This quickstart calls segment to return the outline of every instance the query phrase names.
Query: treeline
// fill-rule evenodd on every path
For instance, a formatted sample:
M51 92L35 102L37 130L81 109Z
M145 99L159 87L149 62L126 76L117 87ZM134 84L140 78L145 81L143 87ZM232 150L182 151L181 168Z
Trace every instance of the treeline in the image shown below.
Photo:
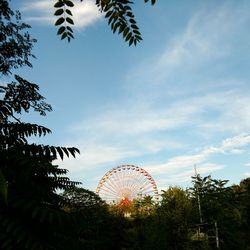
M125 206L121 205L106 205L95 193L79 188L75 188L64 193L63 197L68 201L68 205L64 209L76 218L77 226L74 226L74 236L78 235L77 240L79 244L82 244L82 249L166 249L174 250L211 249L246 250L250 248L250 178L242 180L239 185L226 186L227 181L216 180L209 176L202 178L199 174L193 178L193 184L191 188L186 190L179 187L172 187L162 192L160 202L155 204L151 197L146 197L136 200Z
M131 224L130 231L134 237L131 249L228 249L250 249L250 229L249 225L250 199L250 179L245 179L238 185L226 187L226 181L215 180L208 176L202 179L199 175L193 178L193 186L188 190L184 190L178 187L172 187L162 192L160 204L151 204L141 201L142 205L131 214Z

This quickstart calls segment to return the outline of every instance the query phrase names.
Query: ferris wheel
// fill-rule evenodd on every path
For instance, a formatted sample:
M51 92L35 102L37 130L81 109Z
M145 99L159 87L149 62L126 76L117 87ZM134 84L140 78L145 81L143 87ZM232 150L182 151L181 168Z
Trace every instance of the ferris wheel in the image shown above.
M158 196L158 192L156 184L154 180L150 174L146 171L138 166L130 165L122 165L112 169L105 174L101 179L97 187L96 192L100 197L108 203L115 203L117 204L123 200L127 200L131 201L135 199L142 198L146 196L152 196L153 201L157 202L159 197Z

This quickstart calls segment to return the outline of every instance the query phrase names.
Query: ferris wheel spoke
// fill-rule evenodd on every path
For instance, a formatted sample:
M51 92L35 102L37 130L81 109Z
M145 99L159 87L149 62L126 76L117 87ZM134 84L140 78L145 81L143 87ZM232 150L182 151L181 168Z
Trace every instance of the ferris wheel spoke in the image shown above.
M105 174L100 181L97 187L97 192L100 196L103 199L107 202L119 202L124 197L130 200L137 199L141 195L150 195L154 200L158 200L158 193L156 185L151 176L148 172L141 168L137 166L133 165L122 165L112 169Z
M117 196L117 192L114 191L108 188L104 187L100 190L102 190L100 193L100 194L104 192L107 193L114 194L112 195Z
M144 192L149 189L151 189L153 192L152 186L154 186L150 183L147 184L147 183L141 187L141 191Z
M117 193L118 187L118 186L116 182L115 182L111 179L109 179L107 183L107 185L111 186L112 188L112 189L116 190Z

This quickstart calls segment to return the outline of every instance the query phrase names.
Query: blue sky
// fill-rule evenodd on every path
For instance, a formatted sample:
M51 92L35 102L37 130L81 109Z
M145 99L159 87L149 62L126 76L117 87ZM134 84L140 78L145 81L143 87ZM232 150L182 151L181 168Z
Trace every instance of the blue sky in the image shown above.
M33 61L33 69L22 69L19 73L28 79L39 84L41 92L52 105L54 110L44 118L33 114L25 116L27 120L39 123L52 129L53 133L39 141L46 144L70 146L77 146L82 154L75 159L71 158L57 163L62 167L69 169L70 179L81 181L86 189L95 190L99 180L109 169L122 164L133 164L142 167L152 175L160 190L175 185L186 187L190 186L195 164L199 173L203 175L212 174L213 178L227 179L233 184L250 175L250 36L250 2L241 0L209 0L204 1L192 0L186 1L182 0L160 1L153 7L138 0L133 6L143 37L143 42L136 47L130 47L117 35L113 35L106 21L93 4L95 1L88 0L78 3L74 11L75 17L75 40L69 43L60 40L53 25L53 1L47 0L31 1L12 1L12 5L22 11L23 20L32 25L31 34L39 40L34 49L37 59Z

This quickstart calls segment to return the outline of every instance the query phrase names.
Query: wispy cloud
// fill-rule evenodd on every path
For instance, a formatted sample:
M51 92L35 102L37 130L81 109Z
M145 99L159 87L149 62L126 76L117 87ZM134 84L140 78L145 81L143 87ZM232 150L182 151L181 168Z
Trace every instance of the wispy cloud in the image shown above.
M223 133L228 132L232 134L236 134L249 131L250 129L250 94L236 90L230 90L228 91L220 91L204 93L199 96L186 96L182 98L177 98L170 103L162 101L161 107L157 107L155 104L143 106L135 106L128 103L124 103L120 105L110 107L101 114L92 119L79 122L70 129L79 133L92 132L101 131L105 136L109 135L130 136L136 136L155 133L176 131L185 127L189 127L196 132L212 135L214 133ZM229 142L226 144L229 146Z
M85 148L85 149L81 154L76 156L76 159L69 158L64 160L63 162L59 160L56 162L61 165L59 166L65 167L71 171L72 173L81 171L89 169L93 169L93 167L97 167L101 165L110 164L111 166L117 162L121 161L124 159L135 156L139 153L138 152L130 151L128 149L116 147L111 145L98 145L90 146Z
M235 150L241 150L241 148L246 146L250 144L250 135L246 134L242 134L231 138L228 138L222 141L221 145L217 147L211 146L206 148L202 150L198 153L190 155L185 155L179 156L172 158L165 163L161 164L158 164L154 166L148 166L148 169L150 169L150 172L159 174L164 173L171 173L174 171L187 168L192 168L196 165L198 165L202 164L212 156L212 155L217 154L230 154L235 153ZM202 169L206 169L206 165L210 167L213 166L210 162L209 165L206 163ZM244 152L242 151L237 151L240 152Z
M132 82L131 86L152 85L161 84L168 85L170 94L173 90L170 84L174 84L178 86L180 81L182 85L188 86L190 91L196 91L190 87L195 85L199 89L205 82L216 67L215 63L220 61L231 55L235 46L240 45L239 41L244 41L247 34L241 30L248 27L250 18L247 13L248 9L244 4L240 5L231 5L226 3L218 5L213 9L205 4L205 7L194 13L184 29L166 40L165 48L161 52L157 51L157 54L150 57L150 61L146 60L128 73L128 83ZM202 82L199 82L199 85L191 82L193 80L194 82L201 73L202 75ZM182 91L187 88L183 86L177 90ZM209 85L214 85L211 81Z
M178 104L164 109L154 110L153 107L147 107L147 109L142 108L142 109L132 106L131 107L127 106L123 108L119 106L118 109L116 107L112 107L112 112L106 112L93 120L86 123L86 121L76 125L71 129L81 131L93 129L104 131L111 134L118 133L123 135L127 134L134 135L142 134L169 129L175 129L186 124L190 123L190 118L193 114L198 113L200 109L199 106L192 105L184 106Z
M48 0L39 0L41 1L36 1L28 2L27 4L23 5L21 10L26 13L26 14L28 21L34 21L44 25L48 24L52 25L51 24L55 22L56 18L53 14L55 10L53 6L54 5L54 1ZM73 18L75 23L74 27L79 29L83 29L90 25L91 25L97 22L102 16L98 10L94 2L95 1L86 0L82 2L77 2L73 3L76 5L72 8Z

